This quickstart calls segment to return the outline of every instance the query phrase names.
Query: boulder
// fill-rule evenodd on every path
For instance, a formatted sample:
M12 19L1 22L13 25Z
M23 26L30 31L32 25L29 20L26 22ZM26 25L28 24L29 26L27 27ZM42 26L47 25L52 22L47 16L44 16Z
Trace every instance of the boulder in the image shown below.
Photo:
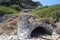
M54 27L50 25L42 22L37 22L36 23L35 18L38 18L34 15L28 14L21 14L18 19L17 26L18 24L18 31L17 32L19 37L22 38L27 39L31 38L31 34L34 29L35 31L35 28L39 27L41 30L41 27L43 31L43 28L45 32L45 30L49 33L47 34L52 34L53 28ZM31 17L33 21L32 22L28 20L30 19ZM41 31L40 29L39 32ZM37 35L38 35L38 34L37 33Z

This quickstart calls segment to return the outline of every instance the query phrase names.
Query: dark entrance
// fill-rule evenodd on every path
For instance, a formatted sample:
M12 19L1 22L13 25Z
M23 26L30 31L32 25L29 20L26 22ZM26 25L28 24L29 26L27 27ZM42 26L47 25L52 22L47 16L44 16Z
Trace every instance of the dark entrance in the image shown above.
M30 36L31 36L32 39L33 37L36 38L41 37L43 35L47 35L45 34L51 35L51 33L45 29L41 27L38 27L36 28L32 31Z

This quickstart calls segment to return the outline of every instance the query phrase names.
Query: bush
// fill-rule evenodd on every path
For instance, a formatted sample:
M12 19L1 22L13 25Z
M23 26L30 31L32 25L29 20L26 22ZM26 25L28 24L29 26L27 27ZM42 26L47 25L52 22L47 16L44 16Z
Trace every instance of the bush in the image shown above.
M10 8L4 7L5 6L0 6L0 14L12 14L17 13L17 11Z
M39 16L40 18L42 16L46 18L46 17L51 18L59 18L60 16L60 4L56 4L58 5L48 6L46 6L37 8L33 11L31 12Z
M48 18L43 18L45 19L42 19L39 21L45 23L50 24L50 22Z
M56 18L60 18L60 10L57 10L55 17L56 15Z
M15 10L20 11L21 9L19 5L12 5L9 7Z

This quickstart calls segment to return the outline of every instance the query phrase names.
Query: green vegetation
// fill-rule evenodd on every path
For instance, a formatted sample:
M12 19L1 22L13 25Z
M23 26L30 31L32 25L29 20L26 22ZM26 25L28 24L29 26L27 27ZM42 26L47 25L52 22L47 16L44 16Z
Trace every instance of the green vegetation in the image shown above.
M24 0L23 1L21 0L0 0L0 14L14 14L21 11L22 8L29 8L30 5L31 8L36 7L40 4L41 5L43 5L38 2L35 2L31 0L26 0L28 1ZM28 6L27 7L27 5L28 5Z
M19 12L21 9L19 5L12 5L9 7Z
M50 24L50 22L48 18L44 18L46 19L40 19L40 23L41 22L45 23Z
M0 7L0 14L13 14L17 13L17 11L7 7L1 6Z
M51 17L49 18L60 18L60 4L56 4L58 5L47 6L39 7L32 11L32 13L38 15L39 17L43 17L47 18Z
M10 7L12 5L18 6L17 5L21 8L23 7L24 9L24 6L27 7L26 5L29 5L31 7L36 7L40 5L43 5L39 2L35 2L31 0L26 0L28 1L24 0L0 0L0 5L7 6L5 7ZM18 10L19 10L19 9L18 8Z

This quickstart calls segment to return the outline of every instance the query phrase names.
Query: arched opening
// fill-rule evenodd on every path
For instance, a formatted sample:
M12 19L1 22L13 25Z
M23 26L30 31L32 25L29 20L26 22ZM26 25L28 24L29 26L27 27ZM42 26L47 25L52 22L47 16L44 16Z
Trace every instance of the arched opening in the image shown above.
M51 33L44 28L40 27L35 28L33 31L32 31L30 36L31 36L32 39L33 37L36 38L41 37L43 35L51 35Z

